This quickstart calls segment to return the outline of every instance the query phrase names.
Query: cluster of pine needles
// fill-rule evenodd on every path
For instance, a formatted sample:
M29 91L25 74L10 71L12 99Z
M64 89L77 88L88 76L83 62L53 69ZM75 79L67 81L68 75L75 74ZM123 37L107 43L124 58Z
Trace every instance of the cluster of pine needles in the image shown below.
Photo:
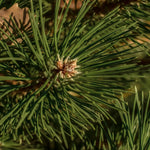
M143 0L129 3L125 6L124 1L107 1L101 6L113 4L114 8L110 10L104 11L98 10L100 4L100 0L89 0L79 1L83 4L80 8L71 10L73 3L78 4L78 1L70 0L66 1L60 0L28 0L24 1L18 0L10 1L0 0L0 16L4 12L10 12L9 16L3 15L0 19L0 149L4 150L9 148L16 149L46 149L93 150L97 149L104 150L146 150L150 149L150 112L149 75L150 67L149 63L150 37L150 0ZM22 19L16 17L23 12Z

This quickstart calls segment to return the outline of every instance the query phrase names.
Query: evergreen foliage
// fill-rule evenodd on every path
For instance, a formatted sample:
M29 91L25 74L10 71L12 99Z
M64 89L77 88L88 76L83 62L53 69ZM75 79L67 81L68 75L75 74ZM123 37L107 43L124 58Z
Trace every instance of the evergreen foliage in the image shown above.
M127 7L122 11L118 6L100 20L96 20L94 24L89 23L92 20L85 20L85 16L91 9L95 1L85 0L77 15L70 21L68 17L70 1L66 8L60 9L60 0L55 3L54 21L53 19L54 28L47 31L46 24L50 18L46 18L45 14L48 10L45 2L35 0L35 1L30 0L31 4L29 13L30 17L31 27L28 31L19 29L14 19L11 18L13 25L10 25L8 21L5 21L5 25L10 34L8 34L0 27L1 36L0 47L0 140L4 145L6 141L11 140L22 143L44 143L45 140L51 144L51 148L68 149L132 149L149 149L150 141L149 114L149 98L140 97L135 88L135 98L132 99L133 103L132 110L129 106L124 97L124 93L132 94L131 89L131 84L134 85L136 81L146 76L149 72L149 64L143 65L140 59L140 55L144 53L145 55L149 54L150 25L146 22L150 20L150 2L144 2L139 6L135 5ZM116 113L120 121L120 125L116 125L116 119L111 112ZM26 2L14 1L19 3L23 6L27 6ZM12 34L8 28L12 28L16 34ZM7 37L3 39L3 34ZM16 40L20 38L22 42ZM111 123L112 128L108 127ZM118 130L113 130L117 127Z

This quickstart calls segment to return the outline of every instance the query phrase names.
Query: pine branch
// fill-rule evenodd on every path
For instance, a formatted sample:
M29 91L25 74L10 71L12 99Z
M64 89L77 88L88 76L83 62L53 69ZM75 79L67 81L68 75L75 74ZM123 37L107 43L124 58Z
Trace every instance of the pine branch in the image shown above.
M0 100L2 104L2 110L0 113L0 126L1 136L12 135L16 141L20 135L22 140L30 142L34 136L42 143L44 138L52 141L54 140L59 143L63 142L66 148L69 148L68 139L74 140L77 137L83 140L86 131L90 129L95 129L94 123L100 123L105 118L112 118L109 112L109 107L119 111L122 108L113 105L114 101L118 101L121 90L123 92L129 88L132 81L136 80L142 67L136 63L137 59L133 50L141 48L138 42L133 46L127 42L127 38L133 38L135 29L138 24L131 19L119 14L120 10L119 7L113 10L95 25L89 28L87 21L85 24L83 19L92 6L90 0L85 1L73 23L70 23L69 30L64 34L66 27L65 22L68 11L67 8L62 14L62 20L58 18L60 6L58 2L55 8L54 33L45 32L45 19L43 15L42 0L39 0L39 9L34 10L33 3L31 0L30 18L32 31L30 34L20 30L13 19L11 18L13 24L18 33L19 38L22 38L22 43L14 42L14 45L9 45L4 37L0 44L1 52L0 61ZM16 40L16 36L12 37L7 35L8 39ZM122 41L128 44L125 46L121 46ZM2 33L6 31L1 29ZM146 49L143 47L142 52ZM83 23L85 27L82 26Z

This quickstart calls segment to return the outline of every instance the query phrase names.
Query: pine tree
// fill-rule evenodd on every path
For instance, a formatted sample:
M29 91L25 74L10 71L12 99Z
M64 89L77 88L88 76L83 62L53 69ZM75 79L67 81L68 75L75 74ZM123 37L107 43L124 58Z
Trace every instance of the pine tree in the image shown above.
M116 7L108 13L108 9L100 18L95 12L96 4L95 0L84 0L80 9L76 10L70 10L71 0L64 3L63 7L60 6L61 0L55 2L43 0L35 0L21 1L17 0L9 4L5 1L0 2L1 8L6 7L10 10L17 2L24 12L23 21L15 16L15 11L8 18L2 18L0 32L0 113L0 139L2 147L19 147L28 146L28 144L55 149L141 149L145 150L150 148L149 107L149 96L139 96L137 88L132 88L136 86L142 88L138 90L144 91L141 82L147 78L149 73L149 61L144 63L145 57L149 59L150 23L150 1L144 1L138 2L125 6L117 3ZM29 13L24 7L28 7ZM47 14L53 10L53 14ZM139 128L134 129L135 125ZM71 16L74 11L74 17ZM15 142L11 145L11 141ZM108 5L111 2L107 1ZM130 109L131 103L133 105Z

